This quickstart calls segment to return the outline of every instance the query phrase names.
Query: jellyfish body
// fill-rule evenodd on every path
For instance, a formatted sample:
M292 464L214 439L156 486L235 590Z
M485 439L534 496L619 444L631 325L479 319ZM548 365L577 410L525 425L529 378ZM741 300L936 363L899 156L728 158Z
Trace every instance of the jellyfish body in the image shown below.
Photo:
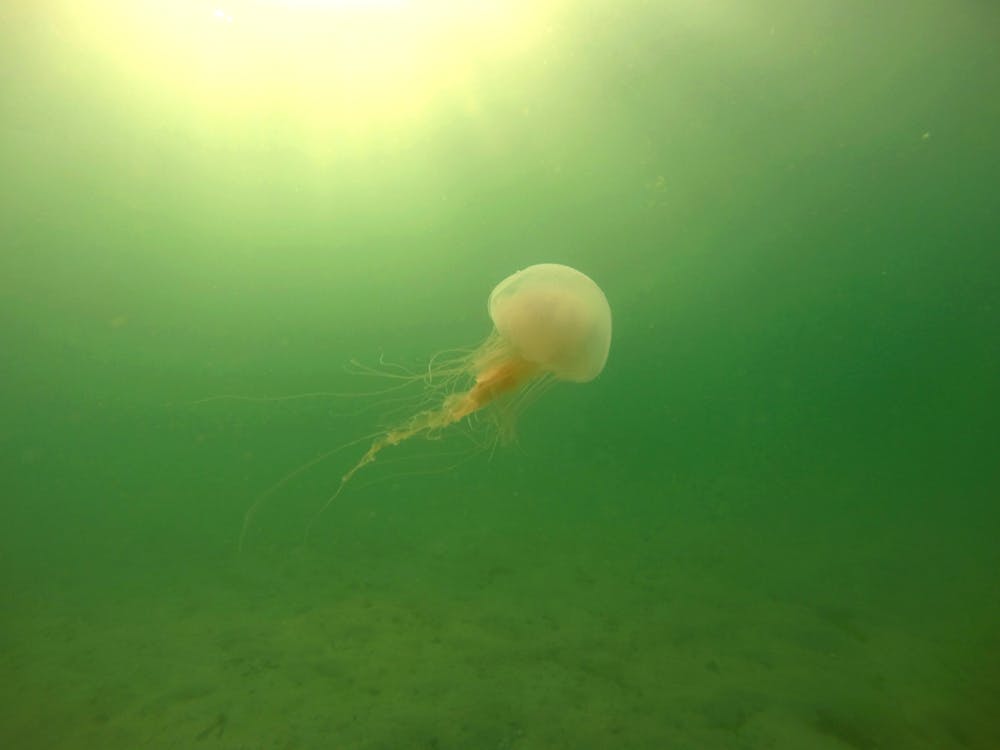
M510 276L495 287L489 298L489 312L499 336L508 342L518 356L563 380L581 382L593 380L603 369L609 353L611 337L611 316L609 304L601 289L586 275L568 266L556 264L542 264L529 267Z
M503 396L514 392L541 377L550 376L562 381L589 382L603 370L609 354L612 328L610 307L604 294L594 281L580 271L561 264L539 264L520 270L499 283L490 294L488 308L495 330L468 359L467 371L475 380L470 388L447 396L439 407L418 413L402 424L377 437L362 458L343 477L333 500L357 471L373 461L381 450L424 432L438 430L460 421Z

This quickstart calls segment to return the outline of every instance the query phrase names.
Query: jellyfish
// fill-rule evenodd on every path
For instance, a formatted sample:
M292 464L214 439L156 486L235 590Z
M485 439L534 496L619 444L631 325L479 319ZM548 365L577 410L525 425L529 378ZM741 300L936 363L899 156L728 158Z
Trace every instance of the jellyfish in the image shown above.
M423 411L375 438L365 454L342 478L333 500L358 471L374 461L381 451L417 435L443 429L470 416L504 396L525 388L542 378L573 382L589 382L598 376L605 366L610 348L612 327L610 306L602 290L591 278L576 269L560 264L537 264L518 271L501 281L490 294L487 308L495 329L465 361L463 367L472 378L471 388L447 395L439 407Z
M342 478L337 488L314 517L314 521L340 494L357 472L373 462L382 451L421 434L432 435L473 415L504 397L527 391L537 384L550 381L589 382L601 373L609 355L612 326L610 306L602 290L590 277L575 269L561 264L537 264L518 271L496 285L488 299L488 311L494 325L493 331L472 353L461 358L454 374L470 386L447 393L435 407L418 412L400 424L376 435L367 450ZM241 548L251 518L263 495L246 514L240 541ZM310 462L271 488L265 496L303 469L316 462Z

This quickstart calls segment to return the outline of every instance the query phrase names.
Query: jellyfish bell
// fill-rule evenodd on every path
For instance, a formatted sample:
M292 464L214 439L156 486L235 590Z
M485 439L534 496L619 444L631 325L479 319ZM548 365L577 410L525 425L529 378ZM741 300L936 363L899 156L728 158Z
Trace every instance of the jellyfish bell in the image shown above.
M580 271L561 264L538 264L516 272L499 283L489 296L488 309L494 324L494 332L471 358L475 384L467 393L459 394L452 405L457 420L466 416L537 377L550 376L562 381L587 382L594 379L604 368L611 346L611 312L607 299L595 282Z
M521 357L562 380L584 383L592 380L604 369L610 348L611 336L611 312L607 299L595 282L583 273L565 265L553 264L538 264L517 272L500 282L491 293L489 300L489 312L497 332Z

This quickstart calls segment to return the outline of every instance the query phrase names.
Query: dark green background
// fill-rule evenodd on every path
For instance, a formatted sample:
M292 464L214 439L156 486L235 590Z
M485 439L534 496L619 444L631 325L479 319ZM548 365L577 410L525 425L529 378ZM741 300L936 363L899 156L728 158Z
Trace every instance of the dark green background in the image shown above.
M992 748L1000 745L998 396L1000 377L1000 12L988 2L820 2L808 2L698 3L574 3L557 17L554 42L479 72L476 115L439 100L396 143L315 159L286 124L202 122L179 101L128 87L44 5L0 12L0 416L0 617L0 740L7 747L596 748ZM387 358L419 370L436 350L473 345L490 333L485 301L495 282L534 262L563 262L591 274L610 298L616 328L608 368L593 384L554 386L519 419L519 443L476 454L461 425L444 439L388 450L320 517L305 548L301 534L365 445L337 454L278 490L257 515L244 556L234 554L244 512L263 490L318 453L383 427L394 405L373 397L189 403L215 395L270 396L383 388L382 380L345 373L346 363Z

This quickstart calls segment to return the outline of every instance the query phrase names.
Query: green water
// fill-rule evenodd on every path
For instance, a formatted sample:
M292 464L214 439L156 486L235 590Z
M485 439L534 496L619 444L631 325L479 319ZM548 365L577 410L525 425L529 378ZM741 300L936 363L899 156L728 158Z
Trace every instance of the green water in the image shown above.
M0 10L0 584L0 744L9 748L597 748L931 750L1000 748L998 384L1000 380L1000 14L991 2L642 2L569 4L553 11L547 31L502 57L468 63L470 75L391 122L317 138L296 108L215 106L210 87L170 78L171 64L198 80L200 57L133 66L79 16L53 1ZM421 385L396 392L259 401L211 397L372 392L402 381L350 372L352 359L390 373L422 370L435 351L477 345L491 330L485 302L494 283L536 262L563 262L589 273L608 294L615 320L610 361L594 383L554 385L518 416L516 443L496 445L488 418L382 452L317 519L316 514L368 443L331 455L267 495L236 552L246 509L282 477L326 451L404 419L420 406Z

